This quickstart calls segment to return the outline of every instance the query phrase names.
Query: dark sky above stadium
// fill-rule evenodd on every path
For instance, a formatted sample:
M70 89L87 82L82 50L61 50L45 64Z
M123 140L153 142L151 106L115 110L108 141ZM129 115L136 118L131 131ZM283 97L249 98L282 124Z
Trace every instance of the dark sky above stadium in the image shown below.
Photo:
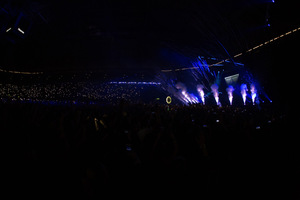
M220 59L224 59L231 55L246 51L254 46L300 26L300 21L298 9L294 4L295 1L277 0L273 3L269 0L191 0L183 1L173 0L113 1L87 0L43 0L39 1L29 0L5 0L0 2L0 11L1 33L0 42L1 46L0 65L3 69L26 71L67 70L112 69L145 69L177 66L182 67L186 62L185 58L199 56L214 57Z

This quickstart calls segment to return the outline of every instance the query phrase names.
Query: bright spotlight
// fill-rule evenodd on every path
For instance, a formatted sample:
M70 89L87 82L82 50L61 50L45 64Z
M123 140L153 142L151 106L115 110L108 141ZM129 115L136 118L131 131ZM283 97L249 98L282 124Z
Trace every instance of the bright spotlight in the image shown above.
M25 33L22 29L18 28L18 31L22 33L22 34L26 34Z

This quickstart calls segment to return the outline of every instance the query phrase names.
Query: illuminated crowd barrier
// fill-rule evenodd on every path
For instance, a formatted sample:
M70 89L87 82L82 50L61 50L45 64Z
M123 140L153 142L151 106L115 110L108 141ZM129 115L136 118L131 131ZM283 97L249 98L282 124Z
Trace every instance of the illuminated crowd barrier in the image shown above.
M161 85L161 83L157 82L138 82L132 81L132 82L118 81L120 82L112 81L114 82L109 82L109 84L116 84L120 85L120 84L135 85Z

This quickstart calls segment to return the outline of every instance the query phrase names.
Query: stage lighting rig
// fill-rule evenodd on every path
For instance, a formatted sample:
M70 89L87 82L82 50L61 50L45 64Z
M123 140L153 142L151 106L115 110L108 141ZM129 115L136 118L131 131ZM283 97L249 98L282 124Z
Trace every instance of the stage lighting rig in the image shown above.
M4 35L6 39L13 43L15 43L20 40L25 38L28 34L30 31L32 24L32 23L31 19L27 17L24 13L23 14L21 11L16 20L10 20L10 21L5 28L3 28L5 31Z
M40 11L44 6L40 3L33 2L29 0L27 1L15 1L11 0L4 3L0 3L0 33L2 38L11 42L15 43L25 38L29 34L33 24L36 18L41 18L45 22L46 22Z

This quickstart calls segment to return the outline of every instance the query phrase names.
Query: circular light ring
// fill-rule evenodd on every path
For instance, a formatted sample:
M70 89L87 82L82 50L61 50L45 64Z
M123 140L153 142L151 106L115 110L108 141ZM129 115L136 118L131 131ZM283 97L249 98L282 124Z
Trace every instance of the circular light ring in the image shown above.
M173 99L169 96L166 97L166 102L167 104L171 104L172 100Z

